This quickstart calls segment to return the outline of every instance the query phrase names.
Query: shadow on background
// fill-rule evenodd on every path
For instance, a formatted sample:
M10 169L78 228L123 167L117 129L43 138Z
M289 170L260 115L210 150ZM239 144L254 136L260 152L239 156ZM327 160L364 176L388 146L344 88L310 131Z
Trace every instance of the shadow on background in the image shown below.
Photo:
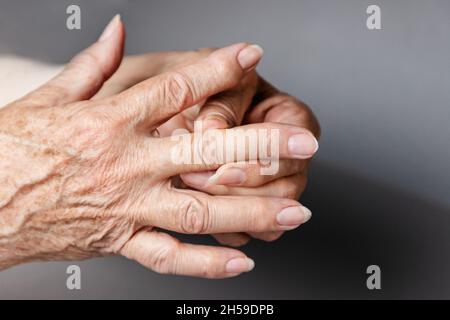
M322 162L316 162L312 169L309 185L302 202L313 210L313 219L306 225L295 232L287 234L282 241L265 246L257 244L250 247L258 262L258 255L267 256L259 263L255 273L261 282L268 282L273 289L265 291L268 297L277 298L450 298L450 262L448 256L450 240L448 229L450 222L450 210L419 199L413 196L337 169ZM366 267L372 264L380 265L382 273L382 291L369 291L366 287Z
M269 58L265 62L265 73L287 90L302 88L294 93L318 106L318 115L329 134L321 145L322 155L333 162L337 150L343 150L339 157L346 168L372 168L375 177L383 178L384 168L399 171L395 180L406 189L428 191L442 198L448 185L446 176L431 181L448 167L446 119L448 48L447 34L448 18L445 14L449 2L383 1L384 11L396 20L386 25L389 32L368 35L360 23L365 10L363 1L357 5L352 1L285 1L282 6L277 2L243 1L234 4L217 1L192 1L181 11L183 1L164 2L111 0L107 7L101 1L81 1L83 9L83 31L72 32L65 28L65 9L72 1L47 1L36 3L21 0L0 3L0 53L22 55L49 62L62 63L95 39L110 17L121 11L128 29L128 53L229 43L242 36L265 46ZM325 162L315 161L308 188L301 202L313 210L313 219L306 225L273 243L253 242L242 249L257 262L255 271L233 279L215 281L157 275L131 261L116 257L77 262L82 267L82 291L66 290L66 268L72 262L36 263L16 267L0 273L0 298L167 298L255 298L450 298L450 209L421 199L421 195L413 195L335 167ZM366 287L366 267L372 264L380 265L382 273L382 291L369 291ZM424 165L416 178L424 183L418 183L408 175L422 165L429 154L440 154ZM380 164L371 154L391 154L391 159ZM410 134L423 127L418 136ZM258 12L253 11L258 3Z
M322 162L316 162L313 166L308 188L301 201L313 210L313 219L307 224L296 231L288 233L280 240L270 244L254 241L249 245L246 252L257 261L257 267L253 273L233 280L240 289L225 295L221 294L222 290L211 294L218 298L232 298L236 297L286 299L305 298L360 298L367 299L378 298L385 299L408 298L450 298L450 292L450 262L448 256L450 245L450 236L448 229L450 222L450 210L422 200L417 197L351 174ZM382 290L371 291L366 288L367 268L371 264L380 265L382 276ZM199 293L197 297L206 297Z
M68 291L65 286L65 269L70 263L38 263L21 266L0 273L0 298L104 298L165 299L229 299L233 298L262 299L355 298L371 299L384 298L450 298L449 253L450 236L448 230L450 219L450 210L429 203L418 198L352 175L317 161L312 168L310 183L302 202L313 210L313 219L299 230L288 233L281 239L273 243L254 241L242 249L256 261L256 269L252 272L233 279L215 281L182 277L164 276L153 273L133 262L120 258L107 258L81 262L83 287L81 291ZM382 290L372 292L366 288L366 267L372 264L380 265L382 274ZM201 242L214 243L202 237Z

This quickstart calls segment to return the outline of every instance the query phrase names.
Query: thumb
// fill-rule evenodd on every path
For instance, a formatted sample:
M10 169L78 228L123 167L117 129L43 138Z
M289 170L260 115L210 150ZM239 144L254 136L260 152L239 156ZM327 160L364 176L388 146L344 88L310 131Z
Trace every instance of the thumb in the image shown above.
M118 68L122 59L125 36L125 31L119 15L116 15L109 23L98 40L92 45L75 56L66 66L61 73L25 98L35 101L36 98L39 103L43 98L46 104L58 104L90 99L95 93L99 91L103 84Z

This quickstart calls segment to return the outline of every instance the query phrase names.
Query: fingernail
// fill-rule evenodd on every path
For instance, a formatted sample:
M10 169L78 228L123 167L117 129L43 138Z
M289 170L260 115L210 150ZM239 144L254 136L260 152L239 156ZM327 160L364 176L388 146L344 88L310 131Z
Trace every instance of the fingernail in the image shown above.
M240 51L238 55L238 61L241 67L246 71L248 71L252 69L261 59L263 54L263 50L260 46L256 45L249 45Z
M290 137L288 141L288 149L291 155L296 156L300 158L310 157L318 151L319 145L317 139L310 134L297 134Z
M211 129L225 129L230 127L227 120L223 117L219 115L208 115L203 121L203 128L204 130Z
M99 42L102 42L108 39L116 30L118 26L121 19L120 15L118 14L113 17L113 18L108 24L101 35L99 39Z
M290 227L296 227L300 225L309 221L312 215L311 211L305 207L298 206L294 207L290 207L286 208L279 212L276 219L279 224L283 226Z
M187 173L181 175L182 178L184 182L190 185L198 187L202 187L206 185L208 183L208 179L215 174L212 170L207 172L203 172Z
M243 183L246 179L246 175L245 171L239 168L228 168L219 173L214 174L214 175L209 178L208 183L218 185L239 185Z
M254 261L252 259L248 258L236 258L227 262L226 267L226 272L229 273L237 273L248 272L254 269L255 265Z

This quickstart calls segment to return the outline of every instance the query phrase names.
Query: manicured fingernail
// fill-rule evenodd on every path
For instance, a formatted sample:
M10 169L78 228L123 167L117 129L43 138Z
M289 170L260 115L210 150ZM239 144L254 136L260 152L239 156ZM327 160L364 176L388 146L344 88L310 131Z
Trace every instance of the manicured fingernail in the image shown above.
M291 155L295 156L299 158L303 158L310 157L316 153L319 147L318 141L315 137L310 134L297 134L290 137L288 141L288 149Z
M212 171L207 171L209 172L204 172L186 173L181 175L183 181L188 184L194 186L198 187L202 187L206 185L207 184L210 177L213 176L214 172Z
M208 183L212 184L221 185L239 185L243 183L246 179L246 175L245 171L239 168L228 168L219 173L217 173L209 178Z
M261 59L263 55L263 50L260 46L256 45L249 45L240 51L238 55L238 61L242 68L246 71L248 71L252 69Z
M229 273L237 273L248 272L254 269L255 264L253 260L249 258L236 258L227 262L226 267L226 272Z
M311 218L312 214L310 210L305 207L298 206L294 207L290 207L286 208L279 212L276 219L279 224L283 226L290 227L295 227L307 222Z
M107 40L116 30L120 22L121 18L119 14L116 14L113 19L109 22L107 26L104 30L99 39L99 42L102 42Z

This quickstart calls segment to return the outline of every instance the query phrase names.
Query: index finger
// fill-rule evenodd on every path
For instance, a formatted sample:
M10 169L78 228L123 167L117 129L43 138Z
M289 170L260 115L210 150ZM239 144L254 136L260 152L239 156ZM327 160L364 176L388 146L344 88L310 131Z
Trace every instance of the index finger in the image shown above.
M207 57L192 64L186 65L167 72L142 82L116 96L110 98L113 103L119 104L120 112L130 118L137 119L137 122L155 126L179 113L185 109L198 103L213 95L236 86L245 74L255 66L261 58L262 53L257 46L241 43L215 51Z
M163 164L163 174L168 177L188 172L195 172L216 169L223 164L244 161L253 161L260 160L269 161L270 164L264 174L274 174L279 168L275 165L279 159L307 159L312 157L318 149L318 143L312 133L305 129L289 125L270 123L248 125L231 129L220 129L201 131L201 127L193 133L176 135L169 137L147 141L154 147L155 143L160 151L157 155L159 163ZM142 149L144 154L150 150L150 146Z

